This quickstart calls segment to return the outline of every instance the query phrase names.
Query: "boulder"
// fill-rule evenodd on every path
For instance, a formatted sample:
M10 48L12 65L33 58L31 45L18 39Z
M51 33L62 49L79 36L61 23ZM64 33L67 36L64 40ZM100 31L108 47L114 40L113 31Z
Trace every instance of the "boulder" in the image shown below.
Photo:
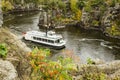
M19 80L17 72L15 68L11 62L9 61L5 61L0 59L0 80Z

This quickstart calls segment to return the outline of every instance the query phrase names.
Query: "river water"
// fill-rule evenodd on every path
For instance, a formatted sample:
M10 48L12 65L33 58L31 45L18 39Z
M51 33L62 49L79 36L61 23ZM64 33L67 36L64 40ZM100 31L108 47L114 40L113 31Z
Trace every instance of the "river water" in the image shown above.
M56 50L52 49L50 50L54 53L56 53L52 56L55 57L59 55L64 51L62 50L70 50L76 55L79 57L81 62L85 63L88 58L95 59L100 59L107 62L108 61L110 61L120 59L120 40L116 39L114 39L104 36L100 31L88 30L84 30L77 27L67 27L63 29L59 29L55 30L56 32L57 33L62 34L65 39L67 42L66 44L66 48L61 50ZM8 27L11 31L17 35L18 35L19 39L22 39L22 32L25 32L31 30L40 30L38 26L37 26L39 18L39 13L35 13L35 12L33 13L29 13L19 14L9 15L5 17L4 18L4 23L3 25ZM44 47L42 45L34 43L27 41L29 42L24 42L29 46L35 47L33 46Z

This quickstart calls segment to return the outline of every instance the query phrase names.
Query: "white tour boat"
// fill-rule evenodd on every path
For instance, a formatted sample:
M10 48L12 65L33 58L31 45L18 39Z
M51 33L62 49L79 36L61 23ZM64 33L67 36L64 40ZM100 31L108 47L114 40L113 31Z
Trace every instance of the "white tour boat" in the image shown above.
M58 34L56 34L56 33L52 31L48 31L46 34L46 32L36 31L29 31L25 33L23 37L24 37L25 40L28 40L42 44L51 46L55 48L55 49L59 49L64 48L66 43L62 36Z

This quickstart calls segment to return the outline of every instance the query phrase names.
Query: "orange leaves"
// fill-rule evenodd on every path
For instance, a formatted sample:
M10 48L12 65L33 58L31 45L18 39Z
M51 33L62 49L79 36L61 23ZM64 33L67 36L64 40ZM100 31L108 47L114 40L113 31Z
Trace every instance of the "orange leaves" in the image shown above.
M30 63L32 67L33 68L37 67L36 66L34 63L33 59L31 62L30 60Z
M71 80L71 77L68 75L66 67L65 69L61 62L57 61L58 62L48 60L48 58L47 58L50 53L49 50L40 50L36 49L36 52L35 50L27 55L28 59L29 57L30 64L32 67L32 75L31 73L32 80L34 80L34 78L37 78L35 80Z

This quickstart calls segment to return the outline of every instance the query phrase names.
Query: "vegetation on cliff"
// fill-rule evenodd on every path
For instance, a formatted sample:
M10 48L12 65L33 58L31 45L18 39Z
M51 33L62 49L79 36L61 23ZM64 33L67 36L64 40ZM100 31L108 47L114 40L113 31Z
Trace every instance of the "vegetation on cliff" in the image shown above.
M101 30L105 33L110 35L108 36L115 36L120 38L120 24L119 26L120 20L119 22L120 16L120 0L93 0L89 1L84 1L84 7L82 9L82 15L83 13L81 21L84 28L95 28L99 30Z

